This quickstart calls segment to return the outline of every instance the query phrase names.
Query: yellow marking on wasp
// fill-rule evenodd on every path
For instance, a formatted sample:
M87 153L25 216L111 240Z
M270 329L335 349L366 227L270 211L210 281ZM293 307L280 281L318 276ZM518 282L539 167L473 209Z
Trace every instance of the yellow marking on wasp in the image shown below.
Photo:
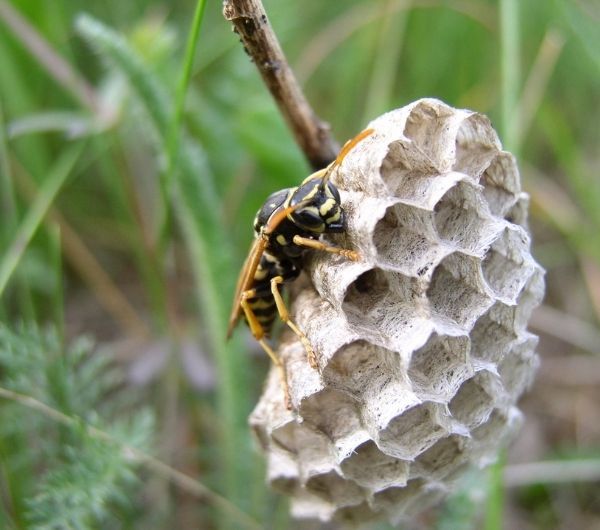
M319 207L319 212L321 216L325 216L331 209L335 207L336 203L336 201L332 198L325 200L325 202Z
M325 219L327 223L330 223L338 221L340 218L341 213L339 209L338 209L336 213L333 215Z
M258 281L265 279L268 275L269 271L268 270L261 267L258 267L254 275L254 280L260 280Z
M277 244L278 243L283 246L287 245L288 243L284 235L280 234L276 237Z
M256 309L264 309L272 307L275 303L274 299L271 297L267 298L259 298L250 300L250 306L251 304L253 310Z
M319 170L312 174L307 177L302 181L301 186L310 181L318 178L322 178L322 176L326 173L327 169L328 168L324 168L324 169Z
M315 185L311 191L310 191L304 196L302 200L305 201L306 201L313 198L318 192L319 190L319 186L317 185Z

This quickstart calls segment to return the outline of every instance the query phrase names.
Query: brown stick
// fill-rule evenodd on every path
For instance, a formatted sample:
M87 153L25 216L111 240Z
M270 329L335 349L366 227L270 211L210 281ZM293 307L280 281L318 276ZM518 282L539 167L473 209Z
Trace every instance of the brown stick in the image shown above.
M312 167L316 170L323 168L335 159L339 147L332 136L329 125L318 118L307 101L284 55L277 38L268 20L261 0L223 0L223 16L232 23L235 31L240 37L246 51L255 63L265 83L270 91L283 115L294 134L296 141L301 148Z

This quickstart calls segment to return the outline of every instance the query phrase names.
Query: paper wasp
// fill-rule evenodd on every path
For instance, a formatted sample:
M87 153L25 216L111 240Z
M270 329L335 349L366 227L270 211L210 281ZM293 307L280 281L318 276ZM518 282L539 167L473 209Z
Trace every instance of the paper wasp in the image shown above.
M345 230L344 215L338 190L330 180L331 174L341 163L350 150L363 139L373 133L373 129L367 129L345 144L336 158L329 166L310 175L298 187L280 190L270 195L259 210L254 221L255 240L246 259L238 280L227 335L229 339L242 313L253 335L279 370L287 407L291 407L285 367L281 359L265 339L271 331L276 314L298 337L305 348L310 366L317 369L317 361L315 352L307 337L290 318L281 293L283 285L296 279L302 271L304 254L309 250L318 250L338 254L352 260L359 260L359 254L352 250L329 245L319 240L323 233L339 233Z

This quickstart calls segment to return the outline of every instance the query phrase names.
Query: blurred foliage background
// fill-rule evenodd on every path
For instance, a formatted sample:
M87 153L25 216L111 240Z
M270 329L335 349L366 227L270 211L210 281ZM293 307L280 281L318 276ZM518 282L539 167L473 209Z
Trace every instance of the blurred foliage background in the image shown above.
M0 528L318 528L318 524L290 522L285 501L265 491L263 465L246 426L246 418L256 401L268 363L243 330L225 344L224 332L233 286L250 241L253 215L269 192L298 183L310 171L253 66L222 16L219 2L209 2L203 14L192 1L0 0L0 483ZM530 193L534 254L547 270L547 295L531 326L541 337L542 366L536 383L524 401L527 423L503 465L468 478L458 493L443 507L406 526L412 528L600 528L600 181L598 177L600 126L600 5L594 0L519 2L515 0L348 0L341 2L269 0L264 6L315 111L330 123L338 141L352 136L378 114L427 95L490 115L506 146L519 157L524 188ZM184 51L195 21L202 22L194 59Z

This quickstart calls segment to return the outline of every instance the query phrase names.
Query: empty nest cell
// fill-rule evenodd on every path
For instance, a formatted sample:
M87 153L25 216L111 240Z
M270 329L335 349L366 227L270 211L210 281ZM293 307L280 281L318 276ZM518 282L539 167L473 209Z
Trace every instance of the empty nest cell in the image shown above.
M322 373L323 380L332 387L358 397L363 396L369 386L383 377L400 381L406 380L405 369L402 365L401 359L398 353L379 347L375 346L364 340L359 340L351 343L341 348L335 353Z
M497 135L493 129L488 118L479 114L472 114L463 120L457 132L455 148L455 162L453 166L453 170L470 175L477 179L488 166L498 152L500 145Z
M471 355L472 359L482 360L487 362L498 363L506 354L509 351L511 343L517 338L514 328L507 320L505 310L511 310L499 301L477 320L470 334L471 344Z
M354 332L370 343L400 352L404 351L416 344L420 346L425 342L431 330L431 325L424 325L423 320L429 316L425 314L424 285L420 280L390 271L384 271L379 268L373 268L360 275L347 289L342 305L342 310L349 326Z
M495 404L494 393L490 390L496 387L490 380L493 376L488 372L479 372L473 377L464 382L450 402L449 407L450 412L455 419L460 422L468 429L472 429L486 422Z
M378 432L377 444L385 454L404 460L413 460L437 441L447 434L446 430L437 422L435 410L435 404L425 403L412 407L390 421L385 428Z
M436 102L424 100L413 107L407 118L403 135L413 141L414 150L423 153L431 162L433 167L438 168L438 172L449 171L448 162L450 155L454 149L455 139L455 131L451 125L451 121L455 120L455 115L450 107Z
M469 359L470 342L466 336L456 337L447 337L433 334L424 346L413 352L408 371L413 390L420 399L446 402L450 400L464 380L473 375L473 368Z
M536 371L539 364L539 358L533 353L538 341L537 337L530 335L520 342L513 343L512 348L505 357L499 364L498 369L501 379L508 394L510 395L513 402L530 386Z
M518 198L514 205L505 213L504 218L509 222L517 225L528 231L529 231L528 224L528 214L530 198L528 194L522 191L518 196Z
M409 463L405 461L389 456L383 453L371 439L358 447L355 450L348 458L341 463L341 469L345 477L355 481L358 484L372 491L378 491L384 488L393 487L401 487L406 485L409 469Z
M376 225L373 234L373 242L378 254L378 264L383 268L398 271L406 275L427 278L433 268L451 249L439 244L434 225L432 212L404 204L397 204L387 208L385 215Z
M466 460L464 449L467 438L456 435L451 435L438 441L432 446L420 455L417 458L411 469L411 477L423 477L432 480L441 480L445 478L456 469L464 464Z
M316 474L307 479L304 485L305 489L311 493L339 507L353 506L362 503L365 499L366 494L364 490L354 482L347 480L341 476L334 469L324 473Z
M346 392L337 389L333 386L327 387L323 390L305 398L301 403L299 411L303 419L303 424L312 427L325 434L332 441L342 438L362 428L360 417L360 405L357 400Z
M493 290L496 297L506 303L512 305L516 303L519 294L536 267L529 253L529 238L523 230L517 227L513 228L506 227L492 245L486 254L481 264L483 275L489 287Z
M489 205L490 210L495 216L503 217L517 201L521 188L520 181L520 177L514 156L507 152L498 152L481 177L480 184L484 186L483 193Z
M440 238L443 242L452 246L456 249L477 256L482 256L494 240L498 232L503 228L502 224L492 218L480 191L473 184L466 181L460 181L446 193L436 204L434 210L435 214L434 218L435 226Z
M432 312L440 318L449 320L468 333L476 321L493 303L493 299L487 292L481 276L479 260L470 256L465 255L459 252L455 252L443 259L434 272L427 292L427 296Z

